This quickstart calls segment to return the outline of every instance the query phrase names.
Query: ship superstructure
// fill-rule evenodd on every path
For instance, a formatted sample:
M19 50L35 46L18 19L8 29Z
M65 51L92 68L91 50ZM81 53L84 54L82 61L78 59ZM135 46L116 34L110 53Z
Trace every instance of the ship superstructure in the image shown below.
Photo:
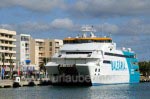
M82 27L82 36L78 36L74 38L69 37L64 39L64 44L60 51L53 56L51 62L49 62L46 66L47 71L51 80L52 84L85 84L92 85L107 84L128 83L138 83L140 78L139 69L137 62L136 54L130 49L132 48L123 48L120 50L116 49L116 43L114 43L110 37L97 37L94 35L94 31L93 27L92 27L84 26L86 27ZM86 33L90 33L89 37Z

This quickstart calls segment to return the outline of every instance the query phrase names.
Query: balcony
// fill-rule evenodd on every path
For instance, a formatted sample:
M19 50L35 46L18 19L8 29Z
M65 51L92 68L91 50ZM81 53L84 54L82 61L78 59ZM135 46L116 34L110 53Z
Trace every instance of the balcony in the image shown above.
M9 56L5 56L5 59L9 59L11 58ZM15 59L14 60L17 58L13 56L12 55L11 59Z
M16 45L12 44L10 44L0 43L1 46L10 47L16 47Z
M5 36L1 37L0 36L0 40L12 41L16 41L16 39L14 38L3 37Z
M5 53L16 53L16 51L10 50L6 50L0 49L0 52Z
M39 58L44 58L46 56L42 55L39 55Z
M16 31L11 31L4 29L0 29L0 34L3 35L16 35Z
M6 62L3 64L9 66L11 64L8 62ZM1 63L0 61L0 65L3 65L2 61ZM13 63L13 65L16 65L16 63Z
M39 53L44 53L44 50L39 50Z

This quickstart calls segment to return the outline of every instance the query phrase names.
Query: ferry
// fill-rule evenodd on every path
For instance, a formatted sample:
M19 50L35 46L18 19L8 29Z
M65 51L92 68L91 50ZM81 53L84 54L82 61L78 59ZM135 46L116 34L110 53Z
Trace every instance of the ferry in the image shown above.
M81 36L78 35L78 36L74 38L68 37L63 40L64 44L60 50L59 51L59 52L52 56L51 61L46 64L46 69L48 73L50 80L54 86L56 84L64 85L68 85L70 84L75 85L77 84L94 86L95 85L110 84L131 83L139 83L140 77L138 62L136 55L131 49L132 48L124 48L120 49L116 48L116 43L114 42L113 41L111 37L96 37L94 33L95 29L89 26L85 26L81 28L82 32Z

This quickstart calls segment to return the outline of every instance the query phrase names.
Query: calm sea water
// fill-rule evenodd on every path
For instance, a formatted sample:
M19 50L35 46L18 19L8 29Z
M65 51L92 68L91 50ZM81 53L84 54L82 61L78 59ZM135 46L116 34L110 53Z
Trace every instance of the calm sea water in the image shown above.
M93 86L89 87L73 86L42 86L30 87L12 88L1 88L0 91L0 99L142 99L150 99L150 83L141 83L139 84L127 84L109 85Z

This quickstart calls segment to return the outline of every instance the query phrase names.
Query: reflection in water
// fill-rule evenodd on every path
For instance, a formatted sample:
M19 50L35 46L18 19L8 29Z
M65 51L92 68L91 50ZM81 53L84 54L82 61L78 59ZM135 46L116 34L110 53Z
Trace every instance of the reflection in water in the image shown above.
M89 87L73 86L47 86L41 87L35 86L37 87L23 87L14 89L12 88L1 88L0 91L0 99L111 99L126 99L130 98L133 99L138 98L142 98L144 99L149 97L150 95L150 83L142 83L138 84L125 84L109 85L93 86Z

